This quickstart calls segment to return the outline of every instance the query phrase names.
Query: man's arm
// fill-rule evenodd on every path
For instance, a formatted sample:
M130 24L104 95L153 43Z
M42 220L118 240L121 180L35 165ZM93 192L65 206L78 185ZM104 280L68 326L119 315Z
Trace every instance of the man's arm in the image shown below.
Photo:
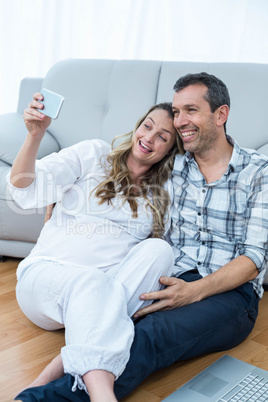
M172 277L161 277L159 282L168 288L155 292L147 293L141 295L140 298L144 300L152 300L159 299L159 301L138 311L133 317L136 318L160 310L166 310L184 306L192 303L200 301L210 296L228 291L233 289L257 277L259 272L254 262L249 258L245 256L239 256L216 271L199 280L192 282L186 282L180 279Z

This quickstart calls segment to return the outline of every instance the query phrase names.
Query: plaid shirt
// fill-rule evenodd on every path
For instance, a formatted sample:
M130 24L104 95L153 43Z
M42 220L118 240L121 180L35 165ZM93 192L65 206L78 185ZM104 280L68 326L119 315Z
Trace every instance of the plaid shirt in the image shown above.
M170 237L175 255L175 265L173 275L177 277L187 270L197 269L202 276L206 276L240 255L248 256L256 265L259 271L258 277L252 281L255 291L261 299L263 292L262 285L268 261L268 158L252 150L241 149L233 139L228 136L228 140L234 145L233 153L226 173L217 181L207 184L192 154L188 152L183 156L177 155L173 171L174 201L172 212L172 221Z

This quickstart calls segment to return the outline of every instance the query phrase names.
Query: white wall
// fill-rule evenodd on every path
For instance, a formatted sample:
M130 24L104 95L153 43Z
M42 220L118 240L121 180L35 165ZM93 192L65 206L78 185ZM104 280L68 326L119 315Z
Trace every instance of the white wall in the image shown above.
M58 60L69 58L147 59L164 60L245 62L268 63L268 0L263 0L0 0L0 113L12 112L16 109L20 79L26 76L44 76L49 68Z

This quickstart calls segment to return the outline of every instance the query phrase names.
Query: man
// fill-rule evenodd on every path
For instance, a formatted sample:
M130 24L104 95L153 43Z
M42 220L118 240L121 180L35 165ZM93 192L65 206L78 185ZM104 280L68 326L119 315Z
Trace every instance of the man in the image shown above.
M253 328L258 312L258 303L263 293L262 287L268 256L267 246L268 240L268 158L240 148L231 137L226 135L226 126L230 105L229 95L226 86L217 77L204 73L187 75L179 79L174 86L175 92L173 101L174 123L183 142L186 154L176 158L173 176L175 195L170 239L175 253L174 276L170 278L164 277L159 280L166 288L158 292L141 295L142 299L154 299L159 300L135 314L135 318L140 318L135 325L135 338L131 351L131 357L124 372L115 384L115 392L119 400L132 391L150 374L179 360L183 360L206 353L228 349L236 346L246 338ZM26 391L20 395L22 401L41 400L58 401L62 400L81 401L89 398L83 391L70 392L74 380L68 375L61 379L42 387Z

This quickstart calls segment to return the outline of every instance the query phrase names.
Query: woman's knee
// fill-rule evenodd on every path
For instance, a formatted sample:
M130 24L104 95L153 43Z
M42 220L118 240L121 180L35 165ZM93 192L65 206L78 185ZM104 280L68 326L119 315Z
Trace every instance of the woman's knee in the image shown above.
M146 248L150 250L151 258L155 259L156 260L160 263L164 263L169 265L173 265L174 263L174 254L172 248L167 241L161 239L155 238L152 238L145 240L144 243L146 242L145 247Z
M172 249L170 245L165 241L161 239L148 239L143 242L144 243L142 253L143 251L143 268L145 271L147 266L149 272L153 273L155 276L157 272L159 276L169 276L172 274L174 263L174 254Z

